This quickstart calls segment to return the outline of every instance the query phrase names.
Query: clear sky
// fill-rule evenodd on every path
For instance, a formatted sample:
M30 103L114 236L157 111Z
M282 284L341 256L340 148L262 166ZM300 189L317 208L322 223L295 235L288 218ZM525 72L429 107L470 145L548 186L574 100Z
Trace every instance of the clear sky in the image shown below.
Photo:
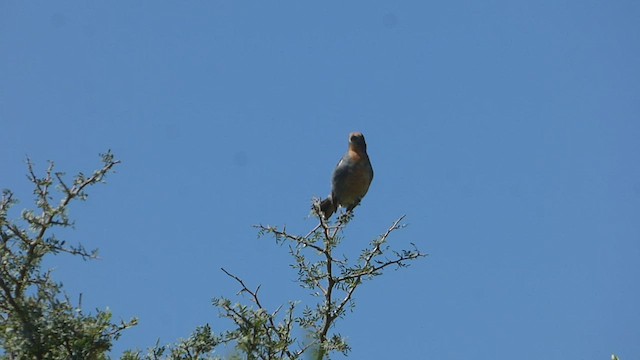
M98 153L111 149L123 162L105 186L94 188L88 202L72 207L77 229L66 237L100 249L101 260L92 262L61 256L49 262L73 298L82 292L85 309L110 307L116 319L139 316L141 325L125 333L114 349L113 356L128 348L142 348L188 336L197 325L209 323L218 331L228 326L209 301L217 295L233 296L239 288L218 269L224 267L260 289L266 303L273 308L305 294L297 287L286 249L268 238L257 239L253 224L287 225L288 230L304 234L316 224L308 217L311 198L329 193L331 171L346 149L349 131L365 133L376 178L348 230L341 251L353 255L404 213L409 226L391 237L398 247L414 242L431 256L366 284L356 296L357 308L337 329L351 341L351 359L388 359L401 354L410 359L607 359L615 352L624 360L640 358L640 3L636 1L452 1L442 2L412 1L391 2L371 1L326 2L148 1L3 1L0 5L0 188L12 188L22 200L19 208L31 205L24 161L28 154L43 171L47 160L55 160L60 170L89 172L99 166Z

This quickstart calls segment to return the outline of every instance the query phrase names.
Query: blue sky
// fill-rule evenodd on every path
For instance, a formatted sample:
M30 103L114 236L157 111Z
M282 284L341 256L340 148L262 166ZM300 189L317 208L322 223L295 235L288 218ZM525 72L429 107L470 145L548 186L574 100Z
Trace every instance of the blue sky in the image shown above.
M31 196L24 161L28 154L42 171L50 159L69 173L97 168L98 154L110 148L123 162L107 185L94 189L88 202L71 209L78 226L66 239L100 249L101 261L89 262L62 256L50 262L72 297L82 292L85 309L110 307L116 319L138 316L141 324L117 341L113 356L128 348L142 348L188 336L197 325L208 323L219 330L229 326L209 303L212 296L234 296L238 286L218 269L224 267L260 289L267 305L274 308L290 299L302 299L286 250L268 238L257 239L253 224L287 225L289 230L304 234L316 224L308 216L311 197L329 193L331 171L346 148L349 131L365 133L376 179L348 230L341 251L353 255L404 213L409 226L391 238L400 247L412 241L431 256L404 270L393 271L363 287L356 297L357 308L337 329L350 340L352 359L424 358L457 359L608 359L613 352L625 359L640 358L640 140L640 3L633 1L457 1L439 2L242 2L220 1L176 2L3 2L0 6L0 188L12 188L28 207Z

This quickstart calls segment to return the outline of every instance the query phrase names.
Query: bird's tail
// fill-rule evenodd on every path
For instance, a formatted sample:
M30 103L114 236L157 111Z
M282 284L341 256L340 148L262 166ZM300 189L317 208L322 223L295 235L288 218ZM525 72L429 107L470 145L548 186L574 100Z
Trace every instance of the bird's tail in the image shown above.
M337 211L337 207L334 203L331 196L329 196L329 197L321 201L320 206L320 208L324 215L324 218L328 220L332 215L334 213Z

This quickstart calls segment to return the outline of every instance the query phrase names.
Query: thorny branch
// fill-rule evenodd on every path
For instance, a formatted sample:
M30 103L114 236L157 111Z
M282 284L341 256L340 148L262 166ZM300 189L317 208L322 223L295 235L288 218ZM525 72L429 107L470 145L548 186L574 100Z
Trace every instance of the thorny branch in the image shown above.
M104 181L104 177L121 161L115 161L112 153L101 154L104 166L93 173L90 177L86 177L81 173L76 176L72 186L67 185L61 176L65 175L59 172L55 173L58 185L64 195L58 206L51 206L50 186L54 184L53 176L54 163L50 162L44 177L40 178L36 175L33 162L27 158L28 172L28 178L35 186L36 204L41 210L41 214L37 216L30 211L23 212L23 218L37 234L32 238L15 223L6 223L2 230L3 236L19 238L26 249L25 262L21 264L17 276L11 280L16 284L12 295L19 298L31 282L26 280L33 268L47 252L64 252L80 256L86 259L95 257L96 253L86 251L82 246L74 247L65 246L65 242L57 240L53 235L47 238L45 236L49 230L55 227L68 227L73 225L67 215L67 208L74 199L86 200L87 195L84 190L89 186Z
M346 353L349 349L343 338L335 334L330 336L329 332L337 319L343 316L348 305L352 304L355 291L365 280L382 274L384 269L393 266L404 267L408 266L408 262L426 256L412 244L412 249L397 251L389 250L388 241L391 234L402 227L401 223L405 216L399 218L378 238L371 242L370 247L364 250L357 263L349 265L348 258L337 260L333 253L339 244L342 232L353 216L351 213L341 214L335 223L330 223L322 217L317 203L314 203L313 212L320 223L305 236L297 236L272 226L257 225L260 236L269 233L273 235L278 243L290 242L290 252L297 262L292 266L297 269L301 284L312 291L319 290L323 300L312 310L296 320L304 327L313 329L314 341L306 346L303 351L312 346L318 349L318 358L322 358L330 352L336 350ZM241 280L225 271L230 276L240 283L244 290L254 297L254 302L260 306L257 300L257 290L253 292L248 289ZM313 256L317 256L317 261L308 260ZM311 255L305 251L310 249L314 251ZM387 252L393 253L390 257Z
M66 245L65 241L60 241L53 234L48 235L54 227L69 227L73 225L67 215L67 208L74 199L84 200L87 196L84 190L91 185L104 181L104 177L121 161L115 161L111 151L101 155L104 166L87 178L81 173L75 177L73 185L69 186L62 178L63 173L55 173L56 182L54 179L54 163L50 162L42 178L36 175L33 162L27 158L28 173L27 177L34 186L35 203L40 212L37 216L33 211L23 210L22 219L27 225L32 235L15 222L7 220L8 213L11 207L17 203L11 191L4 189L0 205L0 247L2 258L0 272L0 298L3 312L12 310L28 324L28 320L24 310L25 292L31 286L53 285L48 272L40 274L38 267L44 256L50 253L63 252L87 258L95 258L95 252L88 252L81 245L76 247ZM57 185L63 195L58 206L52 205L51 185Z
M223 268L221 269L224 273L238 282L242 288L239 293L248 293L252 298L252 300L258 308L268 314L268 323L265 323L261 326L270 337L274 332L280 341L287 344L291 342L289 336L291 333L291 326L293 322L293 311L292 307L289 312L289 318L285 325L287 328L285 332L277 331L278 327L275 323L274 319L281 310L282 306L278 307L274 312L269 314L267 310L264 308L259 299L258 293L260 289L260 285L253 291L248 288L242 279ZM300 355L294 356L287 347L283 347L280 358L282 358L285 354L290 360ZM240 318L242 318L245 323L249 323L251 321L245 317L233 308L228 309Z

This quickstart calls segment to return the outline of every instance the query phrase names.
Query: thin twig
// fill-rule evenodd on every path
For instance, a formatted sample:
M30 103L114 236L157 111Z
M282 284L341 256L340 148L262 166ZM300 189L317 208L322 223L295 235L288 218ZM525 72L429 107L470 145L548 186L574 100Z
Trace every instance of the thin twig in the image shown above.
M307 238L317 230L321 227L322 223L319 223L316 227L311 230L308 234L303 237L304 238L306 239Z
M229 276L237 281L242 287L241 292L245 292L249 293L252 297L255 304L262 310L266 310L260 302L258 295L259 290L261 285L258 286L255 291L251 291L246 285L242 279L237 276L232 274L225 269L221 268L222 271ZM282 341L288 342L288 338L283 338L283 336L277 331L277 327L273 319L280 309L281 305L272 315L268 316L269 326L265 324L263 327L269 336L273 332L275 332L279 339ZM291 352L287 349L286 351L287 355L291 357ZM247 320L242 317L243 321L247 322ZM233 309L232 311L237 314Z

